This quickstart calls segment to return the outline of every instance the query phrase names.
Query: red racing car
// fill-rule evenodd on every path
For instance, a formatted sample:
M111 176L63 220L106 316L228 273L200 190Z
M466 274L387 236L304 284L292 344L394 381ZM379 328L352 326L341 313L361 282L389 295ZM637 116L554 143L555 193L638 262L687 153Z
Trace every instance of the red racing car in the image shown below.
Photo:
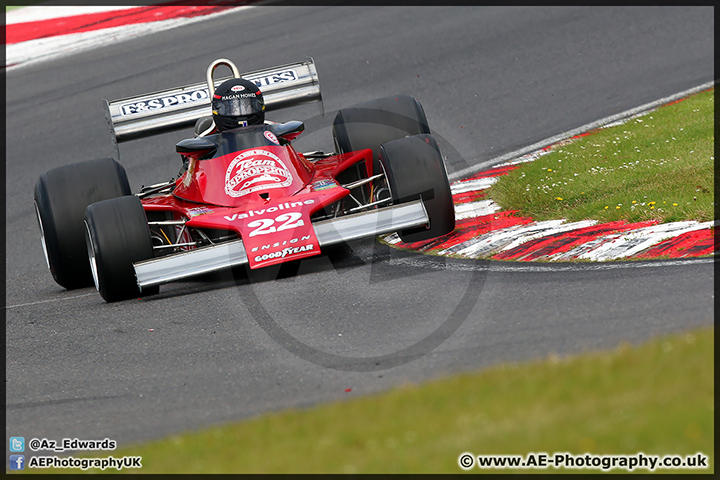
M325 246L397 231L403 241L417 241L441 236L455 229L454 209L445 165L420 103L410 95L384 97L339 110L332 123L336 152L297 153L290 142L304 130L303 122L273 123L265 121L235 123L222 127L220 120L242 112L246 99L265 111L321 100L318 76L313 60L243 74L227 59L216 60L208 67L206 82L105 103L116 152L118 142L195 125L195 136L175 145L184 162L183 172L173 181L148 186L133 195L123 166L111 157L58 167L43 174L36 184L34 202L47 264L56 282L68 290L93 284L107 302L158 293L160 284L243 264L255 269L318 255ZM229 68L234 75L214 81L213 74L218 65Z

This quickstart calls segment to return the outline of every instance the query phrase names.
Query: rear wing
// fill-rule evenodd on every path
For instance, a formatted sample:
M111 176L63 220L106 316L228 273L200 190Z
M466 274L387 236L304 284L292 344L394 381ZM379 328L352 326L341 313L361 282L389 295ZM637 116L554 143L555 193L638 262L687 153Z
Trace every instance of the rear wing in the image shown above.
M191 126L201 117L211 115L211 98L215 88L225 80L242 77L254 82L262 91L267 111L280 109L318 100L324 115L318 75L313 59L309 57L306 61L282 65L267 69L240 74L237 68L229 59L217 59L208 67L206 82L158 91L134 97L128 97L112 101L104 100L106 114L116 151L118 143ZM212 74L217 67L223 65L229 67L234 75L214 80Z

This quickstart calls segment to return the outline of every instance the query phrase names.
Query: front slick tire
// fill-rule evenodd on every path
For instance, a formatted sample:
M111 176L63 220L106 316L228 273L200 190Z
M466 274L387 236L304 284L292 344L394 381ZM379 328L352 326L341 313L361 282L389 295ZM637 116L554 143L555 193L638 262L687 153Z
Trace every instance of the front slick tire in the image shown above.
M154 287L140 291L137 282L133 262L153 258L152 242L146 216L140 200L137 196L125 196L95 203L87 207L85 218L85 230L87 251L95 286L103 298L108 302L113 302L157 293L158 288Z
M384 168L394 204L409 202L421 198L429 218L429 225L397 232L403 242L408 243L431 239L452 232L455 227L454 205L445 166L437 144L432 135L423 134L402 138L383 144L380 149L380 160Z

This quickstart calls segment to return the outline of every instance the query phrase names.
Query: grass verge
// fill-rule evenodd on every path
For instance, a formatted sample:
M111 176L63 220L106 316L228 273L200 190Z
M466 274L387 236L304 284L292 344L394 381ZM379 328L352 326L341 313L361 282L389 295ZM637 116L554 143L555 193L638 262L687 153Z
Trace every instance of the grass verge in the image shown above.
M714 88L691 96L682 101L661 107L626 123L598 130L584 137L556 146L547 154L501 177L486 193L505 210L518 210L520 215L531 217L538 221L563 218L573 221L593 219L602 223L620 220L631 222L655 220L661 223L687 220L708 221L714 219Z
M26 7L31 6L42 6L47 2L43 1L26 1L24 5L14 6L6 6L6 12L8 11Z
M531 452L586 454L694 455L699 452L709 456L709 467L696 473L714 473L714 447L713 328L707 328L658 338L636 347L624 344L614 350L560 358L556 356L524 364L509 364L417 385L408 385L387 392L307 409L270 413L247 421L176 436L142 445L122 447L111 453L116 458L126 455L142 455L143 473L462 473L457 463L460 453L526 455ZM550 470L499 470L506 473L554 473ZM602 473L598 470L566 470L577 473ZM648 469L634 469L633 473L648 473ZM475 468L469 471L479 473L492 471ZM680 470L659 470L676 474Z

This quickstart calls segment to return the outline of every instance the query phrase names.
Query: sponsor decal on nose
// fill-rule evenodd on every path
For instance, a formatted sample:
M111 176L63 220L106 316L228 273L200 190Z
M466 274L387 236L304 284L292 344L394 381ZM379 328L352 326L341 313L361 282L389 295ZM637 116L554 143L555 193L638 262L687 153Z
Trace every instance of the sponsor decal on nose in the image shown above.
M244 196L254 192L270 189L287 187L292 184L293 178L290 171L278 156L269 151L260 149L253 149L241 153L231 161L226 171L225 184L225 192L228 196L236 198Z

